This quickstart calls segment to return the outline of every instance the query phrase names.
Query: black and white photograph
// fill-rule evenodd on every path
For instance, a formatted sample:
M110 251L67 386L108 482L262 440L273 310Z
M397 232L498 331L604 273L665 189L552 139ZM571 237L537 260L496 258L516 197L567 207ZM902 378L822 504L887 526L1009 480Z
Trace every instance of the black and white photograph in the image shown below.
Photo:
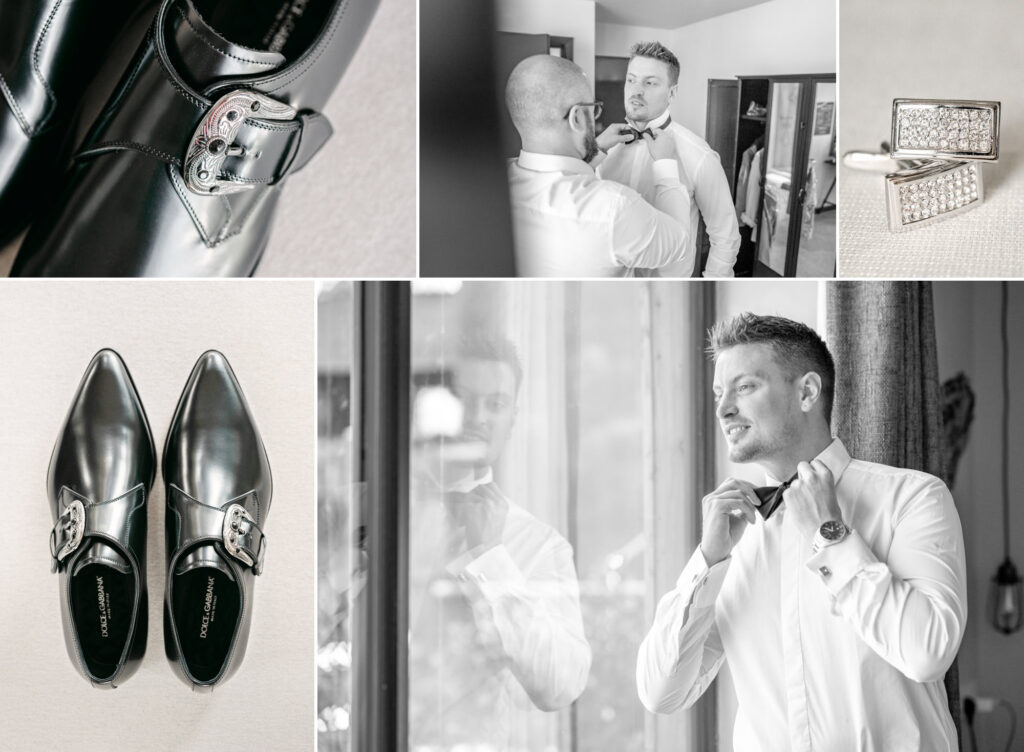
M1022 703L1020 535L1024 519L1011 482L1024 413L1014 387L1024 365L1024 345L1013 334L1024 319L1024 286L1002 283L768 281L502 282L424 280L416 283L326 283L318 297L319 749L498 750L1019 750L1015 716Z
M311 644L314 621L313 394L313 283L299 280L240 285L230 281L59 281L42 284L9 284L0 295L0 415L0 480L3 492L0 546L8 559L0 575L7 611L0 623L0 654L4 667L2 750L187 750L237 747L241 733L252 748L309 751L314 740Z
M1018 278L1024 275L1022 224L1024 220L1024 139L1019 117L1024 105L1019 72L1024 69L1024 50L1016 31L1024 22L1024 5L984 0L966 7L953 1L908 0L895 9L883 0L860 0L840 3L840 60L843 80L840 135L844 157L839 181L845 207L840 215L839 276L883 278Z
M292 752L1024 752L1024 503L1014 474L1024 445L1024 274L1020 174L1024 4L1010 0L420 0L0 0L0 521L3 693L0 751L167 752L238 748Z
M654 0L496 0L492 3L461 0L423 0L421 7L421 275L445 277L833 277L836 272L836 4L789 0L676 3Z
M108 3L61 0L6 0L0 4L0 275L7 277L410 277L416 274L416 0L112 0Z

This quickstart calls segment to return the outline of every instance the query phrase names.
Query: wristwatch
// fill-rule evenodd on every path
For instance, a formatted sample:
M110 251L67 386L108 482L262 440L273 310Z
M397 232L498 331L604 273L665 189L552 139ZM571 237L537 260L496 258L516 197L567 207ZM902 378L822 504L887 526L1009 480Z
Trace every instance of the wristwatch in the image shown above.
M812 544L813 552L817 553L823 548L837 544L846 538L851 531L841 520L831 520L823 523L815 534Z

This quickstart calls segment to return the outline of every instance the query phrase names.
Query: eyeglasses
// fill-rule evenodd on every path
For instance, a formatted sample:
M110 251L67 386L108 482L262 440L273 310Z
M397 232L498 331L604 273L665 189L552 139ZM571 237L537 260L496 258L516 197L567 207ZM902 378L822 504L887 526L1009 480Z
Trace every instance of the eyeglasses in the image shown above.
M572 113L572 109L576 107L594 107L594 116L595 120L599 119L603 110L603 101L596 101L594 102L586 102L573 104L562 118L564 119L568 119Z

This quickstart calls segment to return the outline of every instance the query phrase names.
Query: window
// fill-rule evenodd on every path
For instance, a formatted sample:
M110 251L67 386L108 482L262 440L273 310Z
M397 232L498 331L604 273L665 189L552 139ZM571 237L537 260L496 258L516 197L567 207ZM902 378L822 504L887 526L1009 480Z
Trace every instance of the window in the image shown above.
M693 710L655 718L640 706L634 683L637 649L650 624L657 601L671 589L700 538L700 500L724 468L710 398L710 367L703 355L705 329L719 316L741 311L780 312L807 320L816 313L817 284L786 283L721 287L705 283L639 281L630 283L420 281L360 284L321 291L321 749L348 749L342 722L380 724L381 748L418 751L713 749L717 694L709 691ZM390 410L409 438L380 469L391 484L397 474L408 484L378 494L373 479L358 469L340 470L376 451L368 444L355 453L344 437L354 432L356 446L372 440L373 403ZM392 663L378 661L376 647L333 638L344 614L374 611L364 625L368 642L382 630L399 629ZM361 356L391 363L365 340L406 330L406 358L398 358L386 375L398 379L389 403L386 380L359 363ZM359 303L385 287L403 292L390 308ZM375 568L394 555L396 578L375 584ZM368 521L349 530L342 526L350 517ZM378 696L378 686L389 687L398 698ZM342 408L349 388L357 409ZM374 508L391 507L391 517L373 515ZM361 661L373 662L377 673L359 668ZM346 483L344 494L322 486ZM365 707L383 701L388 711Z

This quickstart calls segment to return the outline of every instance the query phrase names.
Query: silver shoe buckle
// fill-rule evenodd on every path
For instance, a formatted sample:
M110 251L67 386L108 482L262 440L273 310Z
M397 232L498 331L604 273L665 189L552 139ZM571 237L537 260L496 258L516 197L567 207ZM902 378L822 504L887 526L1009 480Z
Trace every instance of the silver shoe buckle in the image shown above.
M233 143L246 118L265 120L292 120L297 116L297 109L252 90L235 90L225 95L214 103L197 127L190 141L183 166L183 176L187 187L194 193L205 195L234 193L248 190L256 186L219 178L221 168L227 157L240 155L243 151Z
M252 535L252 530L259 531L256 521L248 511L240 504L232 504L225 510L222 531L222 540L227 551L231 555L254 569L255 574L261 574L266 547L265 538L260 530L260 543L257 558L254 560L247 550L241 547L240 542L243 536Z
M83 503L77 499L73 499L67 506L64 512L58 520L57 524L51 534L51 551L53 559L52 571L56 571L57 565L62 562L79 547L84 536L85 518L85 509ZM57 551L56 545L61 540L65 541ZM58 528L63 534L58 538Z

